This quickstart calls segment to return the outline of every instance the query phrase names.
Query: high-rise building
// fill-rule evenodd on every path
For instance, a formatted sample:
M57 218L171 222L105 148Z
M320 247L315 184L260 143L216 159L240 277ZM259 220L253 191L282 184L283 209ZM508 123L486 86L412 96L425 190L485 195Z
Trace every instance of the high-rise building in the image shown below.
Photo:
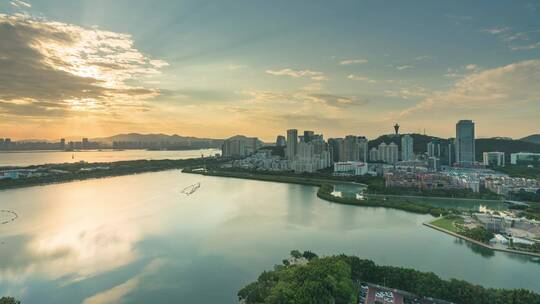
M306 131L308 130L304 131L303 136L303 141L306 142L310 142L315 134L314 135L314 131Z
M66 144L65 138L61 138L60 141L60 148L63 149L65 148L65 144Z
M483 155L483 164L486 166L504 166L505 164L505 153L503 152L484 152Z
M378 150L378 160L385 162L389 164L394 164L398 162L399 149L397 144L393 143L387 144L383 142L379 145Z
M440 155L441 165L452 166L455 162L456 161L455 156L455 139L453 138L449 138L446 143L441 143L440 148Z
M408 135L404 135L401 139L402 159L403 161L407 161L414 160L413 145L413 139L410 135L406 134Z
M284 136L280 135L278 135L276 139L276 146L281 147L286 146L286 138Z
M441 144L438 140L434 139L427 143L427 156L430 157L435 157L440 158L441 156Z
M369 161L370 161L374 162L379 161L379 152L377 148L373 147L369 152Z
M295 160L294 159L297 153L298 141L298 130L296 129L290 129L288 130L287 131L287 141L286 152L285 154L287 159L291 160Z
M301 137L304 139L308 138L308 141L302 140L297 143L297 152L294 159L290 160L290 168L296 172L313 172L331 166L332 160L329 145L324 140L322 134L315 134L309 130L307 134Z
M366 163L368 162L369 150L368 144L369 142L367 138L363 136L359 136L358 138L359 150L359 161L365 162Z
M329 148L331 156L333 162L337 162L341 160L340 159L341 148L343 145L343 138L329 138L328 141Z
M247 137L239 135L231 137L225 140L222 146L222 155L225 157L244 157L254 153L258 149L260 144L258 138L254 137Z
M345 139L341 141L341 145L339 149L340 150L339 161L343 162L350 161L358 161L367 162L368 154L368 139L362 136L348 135Z
M475 126L473 120L460 120L456 125L456 140L455 144L456 154L456 159L457 163L462 164L471 164L475 162Z

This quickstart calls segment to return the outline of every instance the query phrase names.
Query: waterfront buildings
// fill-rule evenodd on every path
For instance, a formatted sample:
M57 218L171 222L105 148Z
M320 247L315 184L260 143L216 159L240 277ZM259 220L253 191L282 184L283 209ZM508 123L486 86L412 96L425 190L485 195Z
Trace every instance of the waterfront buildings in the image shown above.
M536 165L540 164L540 153L532 153L520 152L518 153L511 153L510 158L510 163L514 165L519 164L531 164Z
M328 138L328 143L332 157L332 159L335 163L336 162L340 161L341 150L343 146L343 138L330 138L329 140Z
M294 160L295 156L297 152L298 138L298 130L296 129L291 129L287 130L287 143L285 151L285 157L289 160Z
M373 148L370 152L370 161L381 161L390 164L394 164L398 162L398 157L399 153L398 152L399 150L398 145L392 142L389 144L382 142L377 148Z
M337 175L353 175L357 176L360 175L364 175L368 173L368 164L363 162L348 161L346 162L338 162L334 163L334 174Z
M344 140L339 142L340 143L339 152L340 152L339 157L339 161L360 161L367 162L368 145L368 141L365 137L361 137L353 135L349 135L344 138Z
M402 158L403 161L409 161L414 159L413 146L413 139L409 134L402 136L401 140Z
M455 143L456 155L456 160L458 164L463 165L472 165L475 161L475 126L473 120L460 120L456 125L456 139Z
M248 169L277 171L314 172L331 166L333 162L331 152L329 145L325 142L322 134L316 134L312 131L305 131L303 136L298 136L298 131L295 129L289 129L287 133L285 152L285 157L283 158L278 155L273 155L271 149L261 149L255 153L250 153L251 155L240 160L235 160L226 165L229 166ZM276 144L282 140L278 137Z
M260 143L257 137L249 137L238 135L232 137L225 140L222 146L222 155L225 157L245 157L251 154L255 153L260 146Z
M483 164L486 166L505 166L505 153L503 152L484 152L483 155Z

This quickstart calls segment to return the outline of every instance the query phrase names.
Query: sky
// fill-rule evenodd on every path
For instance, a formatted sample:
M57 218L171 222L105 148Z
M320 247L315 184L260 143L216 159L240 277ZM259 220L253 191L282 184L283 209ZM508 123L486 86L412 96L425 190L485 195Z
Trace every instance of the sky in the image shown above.
M455 136L455 123L461 119L474 119L478 137L503 136L517 138L540 132L540 1L348 1L300 0L294 1L114 0L63 1L57 0L0 0L0 136L15 139L57 139L63 137L99 137L128 132L173 134L219 138L242 134L270 141L290 128L316 130L327 138L353 134L373 137L393 132L393 124L400 123L402 133L423 133L443 137Z

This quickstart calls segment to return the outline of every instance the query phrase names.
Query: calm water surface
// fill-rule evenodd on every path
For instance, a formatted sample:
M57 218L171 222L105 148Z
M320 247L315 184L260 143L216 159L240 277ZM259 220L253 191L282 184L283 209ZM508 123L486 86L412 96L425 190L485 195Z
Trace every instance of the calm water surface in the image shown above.
M0 225L0 295L11 295L21 298L25 304L41 303L235 303L237 290L286 257L291 249L312 250L320 254L346 253L372 259L378 263L403 266L433 272L445 278L453 277L492 287L525 288L540 292L540 263L528 257L487 251L421 225L429 216L382 208L365 208L334 204L318 199L314 187L184 174L173 171L100 179L4 191L0 191L0 208L16 211L20 217L10 224ZM200 181L201 189L189 196L180 194L181 188Z
M125 150L100 150L70 152L62 151L35 151L13 152L0 152L0 166L20 166L37 165L51 163L60 163L86 161L87 162L107 162L131 160L146 159L183 159L200 157L201 155L210 156L220 153L220 150L214 149L204 149L200 150L172 151Z

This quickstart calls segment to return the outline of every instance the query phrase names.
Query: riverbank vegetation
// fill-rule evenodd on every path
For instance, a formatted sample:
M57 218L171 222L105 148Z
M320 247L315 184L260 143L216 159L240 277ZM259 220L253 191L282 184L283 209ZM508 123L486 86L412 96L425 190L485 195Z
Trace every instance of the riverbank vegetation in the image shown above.
M66 182L78 180L127 175L149 172L154 172L175 169L179 169L192 166L200 166L207 164L213 165L221 162L220 160L212 158L195 158L191 159L169 160L143 160L123 161L103 163L86 163L84 162L74 163L52 164L10 168L10 170L25 170L33 172L28 177L10 178L0 179L0 190L6 189Z
M520 212L520 216L523 216L529 219L534 219L540 221L540 203L530 202L529 205L511 205L510 204L509 209L519 210Z
M319 187L317 194L318 197L325 200L338 203L366 207L381 207L397 209L410 212L424 214L431 214L435 216L445 215L454 211L454 210L430 206L426 204L415 202L414 199L395 197L367 196L362 199L357 198L343 197L336 196L332 194L333 190L333 186L329 184L324 184Z
M495 167L491 169L507 174L512 177L519 177L533 179L540 179L540 167L536 166L530 167L526 165L507 165L504 167Z
M482 243L488 244L490 240L494 238L494 234L486 230L484 227L480 226L469 228L463 225L464 222L462 217L454 214L452 214L440 218L434 221L430 222L431 225L438 227L463 236Z
M261 274L256 281L242 288L238 293L239 298L244 300L246 304L259 303L295 303L299 304L310 303L331 303L340 304L357 303L358 286L359 282L368 282L406 291L413 293L421 297L437 298L455 303L468 304L497 304L508 303L519 304L540 303L540 295L524 289L514 289L516 290L487 288L457 279L444 280L433 273L419 271L406 268L376 265L373 261L353 256L339 255L319 258L314 257L307 264L283 265L276 265L272 271L266 271Z

